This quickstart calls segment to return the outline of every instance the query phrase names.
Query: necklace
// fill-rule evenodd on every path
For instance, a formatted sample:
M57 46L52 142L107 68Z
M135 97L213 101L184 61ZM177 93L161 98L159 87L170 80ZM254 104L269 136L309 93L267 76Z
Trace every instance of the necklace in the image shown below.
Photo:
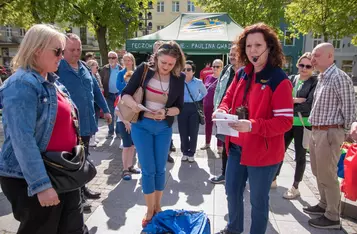
M166 90L163 89L161 78L159 72L158 73L157 72L160 83L161 91L162 89L163 93L162 95L165 97L167 96L167 92L169 88L169 84Z

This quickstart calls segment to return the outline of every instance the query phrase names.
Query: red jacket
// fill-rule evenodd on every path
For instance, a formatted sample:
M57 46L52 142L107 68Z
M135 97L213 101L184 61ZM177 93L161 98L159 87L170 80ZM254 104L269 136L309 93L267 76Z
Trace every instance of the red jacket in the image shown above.
M239 133L239 137L226 137L226 148L229 149L229 142L242 146L241 164L249 166L267 166L276 164L282 161L285 153L284 134L292 127L293 119L292 85L288 78L282 69L267 64L263 70L253 75L253 79L247 96L249 115L249 119L252 124L252 131L248 133ZM238 71L234 80L228 89L226 94L219 108L231 114L235 114L236 108L242 105L245 86L248 76L253 70L252 63Z

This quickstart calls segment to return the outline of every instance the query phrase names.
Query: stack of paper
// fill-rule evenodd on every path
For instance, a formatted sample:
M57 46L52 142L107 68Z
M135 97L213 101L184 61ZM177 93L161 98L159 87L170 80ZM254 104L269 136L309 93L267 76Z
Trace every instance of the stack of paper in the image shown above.
M215 122L216 122L217 130L217 134L220 134L225 135L238 137L239 136L239 132L228 125L229 123L233 123L238 121L238 116L230 114L220 113L216 113L216 118L212 120Z

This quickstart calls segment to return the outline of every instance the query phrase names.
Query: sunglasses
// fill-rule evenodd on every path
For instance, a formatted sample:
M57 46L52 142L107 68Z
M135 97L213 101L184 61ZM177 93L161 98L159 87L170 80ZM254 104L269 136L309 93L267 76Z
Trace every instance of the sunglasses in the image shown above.
M118 58L116 57L110 57L107 59L111 59L114 60Z
M63 51L65 51L61 48L56 48L58 49L53 49L55 56L58 57L62 55L63 55Z
M216 67L217 69L222 67L220 66L213 66L211 67L215 69Z
M188 72L192 71L192 68L185 68L184 67L183 72L187 71Z
M305 67L307 69L311 69L312 67L312 65L299 64L298 66L303 69Z

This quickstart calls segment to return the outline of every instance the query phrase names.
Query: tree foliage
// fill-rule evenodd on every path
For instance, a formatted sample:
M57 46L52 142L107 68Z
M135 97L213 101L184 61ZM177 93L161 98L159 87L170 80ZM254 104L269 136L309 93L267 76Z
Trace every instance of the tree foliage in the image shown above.
M342 38L346 36L352 36L357 33L357 0L294 0L286 6L285 17L289 24L290 24L291 30L297 33L307 34L311 31L314 35L318 35L322 36L324 41L328 41L328 39ZM355 36L354 41L357 45L357 39Z
M244 27L259 22L263 22L273 27L278 31L280 31L279 24L284 15L284 10L282 6L285 4L286 0L196 0L196 4L197 4L206 12L226 12L239 24Z
M94 32L99 44L100 51L103 61L107 61L107 54L109 49L114 49L118 48L124 43L126 38L133 34L137 30L138 24L138 17L139 10L138 1L126 0L35 0L0 0L0 24L5 25L13 25L21 27L28 28L37 23L55 23L64 26L78 26L87 27ZM143 0L144 6L148 2Z

